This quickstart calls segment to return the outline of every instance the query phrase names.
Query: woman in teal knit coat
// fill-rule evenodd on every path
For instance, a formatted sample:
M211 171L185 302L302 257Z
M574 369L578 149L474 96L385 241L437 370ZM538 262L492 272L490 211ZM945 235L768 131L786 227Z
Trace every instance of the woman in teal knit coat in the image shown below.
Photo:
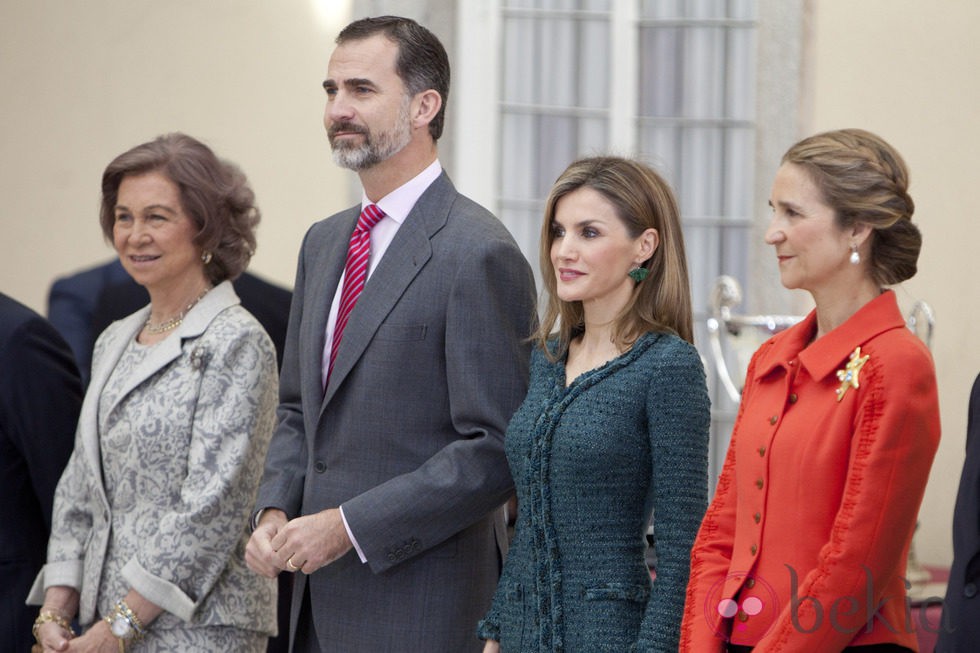
M676 201L667 183L648 166L615 156L577 160L560 176L547 201L542 232L541 265L549 299L532 357L529 393L506 431L506 451L517 490L518 510L515 535L491 608L478 629L487 653L676 652L688 573L690 548L706 506L709 405L701 360L693 346L690 291ZM645 561L647 526L652 523L657 578L652 582Z

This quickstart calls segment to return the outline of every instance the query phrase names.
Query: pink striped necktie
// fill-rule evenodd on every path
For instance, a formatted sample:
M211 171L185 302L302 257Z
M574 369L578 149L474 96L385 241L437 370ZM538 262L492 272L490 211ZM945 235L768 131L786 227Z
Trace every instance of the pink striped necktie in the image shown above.
M327 379L332 372L343 333L351 313L366 282L370 249L370 231L386 214L374 204L369 204L362 211L350 239L345 268L345 274L337 316L332 339Z

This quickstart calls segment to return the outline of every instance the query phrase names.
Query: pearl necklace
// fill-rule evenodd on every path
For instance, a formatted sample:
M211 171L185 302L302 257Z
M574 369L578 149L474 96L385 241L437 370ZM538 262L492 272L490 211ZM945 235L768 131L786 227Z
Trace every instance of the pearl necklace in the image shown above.
M154 335L166 332L174 329L180 325L187 314L212 288L209 286L180 313L172 318L157 324L151 324L149 316L144 324L143 329L148 333Z

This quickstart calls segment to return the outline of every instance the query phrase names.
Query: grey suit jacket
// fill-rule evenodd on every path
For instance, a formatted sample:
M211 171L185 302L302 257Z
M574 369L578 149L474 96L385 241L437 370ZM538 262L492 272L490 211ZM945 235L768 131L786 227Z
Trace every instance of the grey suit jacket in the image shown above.
M249 534L248 522L274 423L277 385L275 349L264 330L242 307L229 281L209 292L187 315L174 333L148 350L140 365L128 376L111 408L106 410L100 399L115 367L147 318L149 306L107 327L95 346L92 380L84 401L72 455L57 487L47 563L36 579L28 603L42 603L46 586L67 585L80 591L79 622L85 626L107 611L131 587L166 611L151 625L150 638L157 629L204 625L224 625L275 633L275 583L249 572L242 557ZM103 453L101 426L118 413L130 422L128 446ZM115 457L111 488L103 481L103 456Z
M346 653L396 651L459 652L481 650L474 626L487 607L497 580L504 541L500 507L513 488L503 449L503 432L526 391L530 331L535 319L533 278L527 262L501 223L483 208L457 193L445 172L421 196L368 281L350 317L325 394L321 390L321 360L327 316L345 262L347 245L359 212L357 206L313 225L306 236L300 254L280 385L279 424L271 446L257 507L279 507L291 517L340 506L369 563L363 565L354 551L308 577L313 613L322 651ZM293 630L307 577L299 575L294 591Z

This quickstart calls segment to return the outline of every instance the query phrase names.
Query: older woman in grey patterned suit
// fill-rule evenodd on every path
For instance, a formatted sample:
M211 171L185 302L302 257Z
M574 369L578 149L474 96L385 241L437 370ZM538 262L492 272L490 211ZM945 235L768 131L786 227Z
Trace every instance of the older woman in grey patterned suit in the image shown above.
M57 489L47 563L35 582L28 603L42 603L34 633L44 651L163 652L264 651L268 636L275 633L275 582L248 572L243 555L249 532L248 522L274 423L277 388L275 348L258 322L242 308L230 282L244 270L255 248L254 228L260 217L244 175L232 164L219 160L207 146L185 135L172 133L129 150L112 161L103 174L101 224L128 273L149 291L150 305L105 329L95 348L92 377L77 430L75 449ZM76 617L84 632L76 638L69 623Z

